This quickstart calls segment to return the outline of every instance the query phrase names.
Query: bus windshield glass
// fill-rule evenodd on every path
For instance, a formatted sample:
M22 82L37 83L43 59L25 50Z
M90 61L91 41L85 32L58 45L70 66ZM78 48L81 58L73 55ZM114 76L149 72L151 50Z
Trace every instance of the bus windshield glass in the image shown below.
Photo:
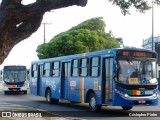
M26 79L26 70L21 70L23 69L19 70L17 69L15 70L4 70L4 82L9 83L21 83L25 81Z
M118 82L125 84L140 84L138 85L147 84L157 84L156 74L155 76L156 71L155 66L156 68L156 62L153 60L126 60L122 59L124 60L118 60L117 65L117 78Z

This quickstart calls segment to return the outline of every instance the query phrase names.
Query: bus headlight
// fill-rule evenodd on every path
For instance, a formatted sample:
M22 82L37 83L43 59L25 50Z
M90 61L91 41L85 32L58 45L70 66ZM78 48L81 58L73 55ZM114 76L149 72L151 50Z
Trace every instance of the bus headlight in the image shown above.
M27 84L26 81L23 85L24 88Z
M116 89L115 88L115 92L126 98L130 97L129 96L129 95L120 91Z
M116 89L115 90L116 93L120 93L120 91Z
M128 98L130 96L127 94L122 95L126 98Z
M155 98L157 97L157 93L156 93L151 96Z

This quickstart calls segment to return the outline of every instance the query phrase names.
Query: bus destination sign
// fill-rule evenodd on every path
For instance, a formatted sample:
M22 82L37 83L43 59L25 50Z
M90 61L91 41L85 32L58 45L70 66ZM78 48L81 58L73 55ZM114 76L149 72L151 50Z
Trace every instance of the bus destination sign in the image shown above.
M127 57L127 56L130 57L143 57L156 58L156 54L151 52L137 51L131 51L127 50L129 51L125 50L120 50L122 51L118 51L117 55L120 56L124 57L122 56Z

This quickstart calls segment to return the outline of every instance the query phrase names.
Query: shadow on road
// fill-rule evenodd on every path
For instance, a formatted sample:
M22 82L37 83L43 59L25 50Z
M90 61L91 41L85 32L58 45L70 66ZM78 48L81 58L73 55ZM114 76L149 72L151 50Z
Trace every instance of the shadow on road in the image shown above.
M45 104L45 107L42 107L47 110L47 112L54 114L61 115L68 117L68 116L77 117L128 117L129 115L129 113L133 112L132 110L128 111L123 111L121 107L115 107L117 108L112 107L108 107L104 106L106 107L103 106L101 111L97 112L95 112L89 111L89 107L88 104L73 103L65 102L61 102L57 104L49 104L44 101L37 101L40 105ZM51 110L46 109L46 107L49 108L49 106L52 106L53 109L52 110L50 109ZM56 108L58 107L58 109L54 109Z

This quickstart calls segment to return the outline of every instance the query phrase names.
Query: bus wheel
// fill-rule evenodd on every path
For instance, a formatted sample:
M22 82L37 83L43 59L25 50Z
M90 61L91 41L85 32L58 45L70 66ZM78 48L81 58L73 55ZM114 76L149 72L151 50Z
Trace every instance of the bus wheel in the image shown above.
M93 112L101 110L101 105L98 105L97 103L95 94L91 93L93 94L90 94L89 99L89 105L90 111L95 111Z
M57 99L52 99L52 103L55 104L59 103L59 100Z
M51 92L49 88L46 93L46 101L50 104L54 103L55 104L59 102L59 101L60 100L51 98Z
M24 91L24 94L27 94L27 91Z
M46 101L51 104L52 102L51 96L51 92L50 89L47 89L46 96Z
M4 91L4 95L7 95L8 92L6 91Z
M132 106L122 106L123 110L131 110L132 108Z

